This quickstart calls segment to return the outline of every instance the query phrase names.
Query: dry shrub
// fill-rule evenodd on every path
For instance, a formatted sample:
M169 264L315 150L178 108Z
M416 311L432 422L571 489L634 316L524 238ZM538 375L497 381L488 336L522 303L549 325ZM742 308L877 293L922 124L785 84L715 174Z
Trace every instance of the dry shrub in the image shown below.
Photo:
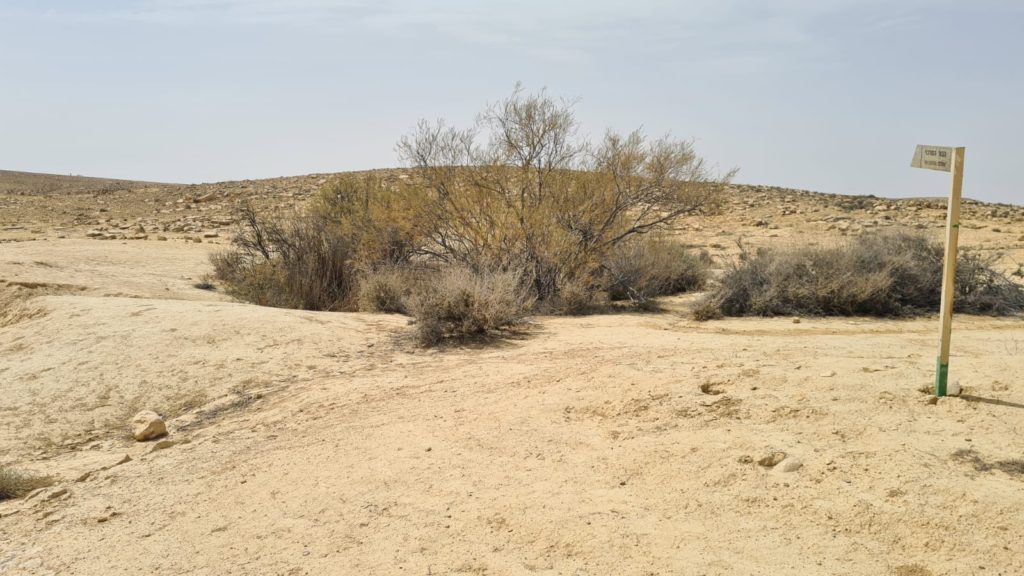
M371 269L401 266L408 263L420 250L423 239L425 199L419 189L386 181L375 174L343 174L323 187L310 208L312 216L331 222L352 246L353 258L362 265Z
M476 272L464 267L448 267L434 274L409 300L409 311L415 319L417 339L422 345L435 345L446 339L484 336L520 323L525 317L532 304L532 299L524 286L521 274L505 271L492 271Z
M612 301L628 300L642 306L654 297L698 290L703 288L709 276L709 261L692 252L678 242L665 238L642 236L619 244L611 252L604 265L603 287Z
M36 489L46 487L53 485L54 481L51 477L37 475L12 469L8 467L0 465L0 501L22 497Z
M562 280L558 284L558 291L554 298L546 302L542 309L547 312L560 314L575 315L585 314L594 310L597 298L597 291L592 280L588 277L577 277Z
M335 225L313 213L293 217L261 216L250 205L242 209L243 229L236 237L234 250L211 256L215 277L225 285L227 292L243 300L267 306L313 310L341 310L350 307L355 285L355 271L350 240Z
M415 286L420 283L423 272L407 267L390 266L377 270L368 272L362 275L359 282L357 302L359 311L382 313L407 313L407 301L414 291Z
M761 249L754 254L744 251L739 262L726 271L719 285L693 310L697 320L725 316L821 315L840 316L858 315L891 317L920 315L937 312L940 304L943 246L920 235L905 232L861 237L836 247L807 247L784 250ZM975 253L963 252L958 257L954 309L965 314L1010 315L1024 310L1024 288L993 268L993 260Z
M0 284L0 328L35 318L45 314L45 309L30 301L30 296L28 292L17 287Z
M462 130L425 122L398 143L397 150L410 169L400 174L346 174L325 186L306 214L294 219L262 218L249 208L234 250L213 257L216 275L234 296L263 305L324 310L359 308L370 311L411 312L419 320L421 340L432 341L448 336L481 333L515 323L536 300L545 311L579 313L590 310L601 291L605 265L632 275L615 251L648 244L639 238L663 231L683 215L715 212L721 204L721 191L734 173L715 174L694 151L692 143L665 137L652 140L639 131L626 134L610 132L595 143L582 136L570 105L541 94L526 95L517 87L511 96L484 110L475 125ZM691 255L667 245L640 249L647 269L615 285L642 300L699 285L704 277Z
M609 131L596 143L582 136L570 105L541 94L526 95L518 87L512 95L485 109L474 126L465 129L425 122L398 143L399 154L412 167L405 187L416 192L418 252L433 259L476 269L523 270L525 283L539 301L556 300L585 286L598 290L601 267L615 247L631 238L662 230L684 215L718 210L721 191L733 174L714 175L688 142L669 138L651 139L638 130L625 135Z

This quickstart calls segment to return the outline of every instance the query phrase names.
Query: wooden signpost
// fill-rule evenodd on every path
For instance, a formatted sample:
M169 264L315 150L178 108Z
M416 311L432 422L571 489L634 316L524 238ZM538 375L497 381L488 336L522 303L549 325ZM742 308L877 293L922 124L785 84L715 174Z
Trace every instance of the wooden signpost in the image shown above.
M946 237L940 310L940 335L939 352L936 363L935 396L940 397L947 395L950 344L958 242L965 148L961 147L954 148L918 145L911 166L913 167L952 172L952 186L947 211Z

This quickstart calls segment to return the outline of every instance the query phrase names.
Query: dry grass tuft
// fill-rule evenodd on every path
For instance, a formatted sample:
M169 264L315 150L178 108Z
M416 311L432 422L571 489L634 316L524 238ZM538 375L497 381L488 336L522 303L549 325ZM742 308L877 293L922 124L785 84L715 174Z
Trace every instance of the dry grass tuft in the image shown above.
M37 475L17 470L4 466L0 466L0 501L9 499L13 499L22 497L34 490L50 486L54 484L53 477Z
M416 336L420 344L428 346L438 344L444 340L485 336L520 323L525 317L533 301L520 275L512 272L475 272L466 268L454 267L439 271L409 299L409 310L416 321Z
M357 300L359 310L366 312L406 314L408 311L407 301L414 291L416 286L422 281L422 273L407 267L390 266L366 273L360 278Z
M0 284L0 328L8 326L42 316L47 312L43 307L31 301L31 297L27 291L19 288Z

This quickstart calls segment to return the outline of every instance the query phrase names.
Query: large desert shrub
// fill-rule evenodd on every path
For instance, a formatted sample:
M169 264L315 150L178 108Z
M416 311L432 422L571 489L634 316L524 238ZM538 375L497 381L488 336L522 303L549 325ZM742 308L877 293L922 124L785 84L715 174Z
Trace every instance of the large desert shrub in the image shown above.
M422 345L433 345L445 339L481 336L514 326L523 320L531 306L532 299L519 274L513 272L475 271L465 267L455 266L440 270L431 276L408 301L409 311L415 319L417 338Z
M603 286L611 300L628 300L641 305L655 297L702 289L709 276L709 263L677 241L669 239L644 235L616 245L610 252L604 264Z
M541 300L557 299L565 285L599 287L601 268L615 246L633 237L662 229L683 215L715 210L720 190L732 175L714 176L688 142L668 138L650 139L638 131L625 135L609 132L596 143L580 136L570 105L543 95L524 95L518 88L511 96L486 109L473 127L458 130L443 123L421 123L416 131L399 141L399 154L413 168L403 188L416 191L418 220L414 228L418 253L439 261L477 269L512 270L522 273L534 296Z
M319 310L341 310L350 307L356 280L351 241L331 222L315 214L304 214L291 217L258 214L250 205L242 209L243 227L235 239L233 250L211 256L215 277L224 284L228 292L243 300L266 306Z
M763 249L754 253L744 252L739 262L726 271L719 284L696 306L695 315L699 320L722 316L823 315L910 316L937 312L939 308L943 253L942 245L923 236L906 233L867 235L833 247L802 247L787 249ZM1024 288L993 268L991 260L975 253L963 252L958 257L954 306L956 312L997 315L1014 314L1024 310Z
M325 310L352 309L413 313L423 342L449 336L482 333L514 324L537 301L544 311L577 313L590 309L597 295L608 286L608 269L624 277L612 283L636 301L698 285L701 277L690 257L678 251L661 255L647 254L647 267L666 266L664 271L649 270L629 279L618 246L645 244L637 238L658 233L682 216L717 210L721 189L733 174L714 175L688 142L667 138L651 139L638 131L625 135L609 132L597 143L581 136L570 105L541 94L525 95L518 87L511 96L486 109L474 126L462 129L424 122L397 145L407 171L343 176L325 185L306 213L294 218L260 216L248 208L233 250L213 257L217 278L238 298L264 305Z

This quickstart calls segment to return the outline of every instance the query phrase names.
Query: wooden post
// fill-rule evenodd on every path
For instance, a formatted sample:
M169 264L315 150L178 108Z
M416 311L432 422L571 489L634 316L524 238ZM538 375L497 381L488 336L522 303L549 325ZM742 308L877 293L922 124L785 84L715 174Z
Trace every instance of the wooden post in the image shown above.
M954 158L952 168L952 187L947 209L946 239L940 310L940 341L936 367L935 394L938 397L946 396L947 392L951 331L958 245L958 240L965 148L957 146L954 150Z

